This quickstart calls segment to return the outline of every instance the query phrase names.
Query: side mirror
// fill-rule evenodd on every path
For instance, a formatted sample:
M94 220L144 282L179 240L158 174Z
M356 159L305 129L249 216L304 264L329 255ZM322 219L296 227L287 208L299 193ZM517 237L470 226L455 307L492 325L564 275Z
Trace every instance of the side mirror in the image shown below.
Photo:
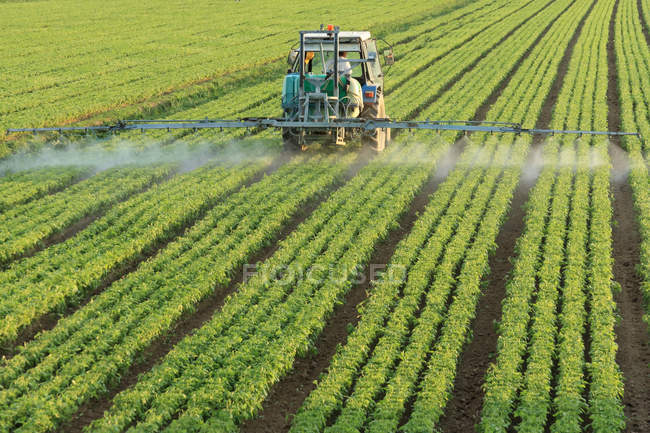
M387 66L392 66L395 62L392 49L387 49L383 51L384 63Z
M292 49L289 53L287 60L288 65L292 68L296 61L299 55L299 51L294 49Z

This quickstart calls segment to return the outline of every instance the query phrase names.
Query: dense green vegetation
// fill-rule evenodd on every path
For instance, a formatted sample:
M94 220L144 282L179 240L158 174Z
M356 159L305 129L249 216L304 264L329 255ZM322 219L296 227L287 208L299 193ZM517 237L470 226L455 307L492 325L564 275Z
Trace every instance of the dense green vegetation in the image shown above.
M622 432L634 411L622 397L630 378L621 363L617 319L631 312L617 309L615 297L612 162L609 152L619 146L602 137L400 133L381 155L357 148L296 154L283 153L278 131L164 131L81 138L0 136L0 432L86 431L91 432L235 432L268 417L270 429L292 432L445 432L455 422L482 432ZM46 0L35 2L0 1L0 13L8 19L0 46L0 70L7 76L0 97L0 134L10 125L88 124L134 117L190 119L277 116L286 55L301 28L318 28L320 16L346 29L367 29L394 44L396 61L385 81L387 113L397 119L467 119L518 122L526 128L637 130L650 138L650 48L646 30L650 11L647 0L542 1L464 0L354 3L336 1L304 6L281 1L101 3ZM644 300L645 321L650 315L650 206L647 138L620 140L625 149L640 237L640 255L627 270L643 279L639 287L627 287ZM469 391L458 387L471 338L490 345L472 381L473 413L457 413ZM476 324L491 277L505 295L488 322L495 325L493 341ZM515 193L523 207L520 231L510 239L512 258L497 254ZM25 149L35 153L51 147L24 170L15 169L32 155L7 156ZM79 151L69 166L46 156ZM376 265L387 266L366 285L358 280ZM324 359L309 371L292 370L317 355ZM490 276L495 258L504 262L497 276ZM271 414L275 398L287 412ZM347 330L342 336L327 329L336 325ZM283 392L285 379L296 389Z

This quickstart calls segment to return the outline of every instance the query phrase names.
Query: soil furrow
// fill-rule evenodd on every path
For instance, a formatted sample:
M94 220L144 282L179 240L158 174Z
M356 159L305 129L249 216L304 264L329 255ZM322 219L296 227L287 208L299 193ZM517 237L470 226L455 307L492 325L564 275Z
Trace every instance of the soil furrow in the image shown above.
M220 309L228 295L236 291L238 287L242 284L245 268L241 267L234 275L233 279L227 287L223 288L218 287L213 294L199 303L193 312L179 321L169 332L144 351L136 362L132 364L116 385L106 396L86 402L69 422L65 423L58 431L63 432L82 432L84 427L103 416L104 411L111 408L113 397L136 383L139 375L147 372L163 358L182 339L205 324ZM358 157L345 174L344 181L334 185L318 197L314 198L295 215L289 221L281 232L270 241L268 246L249 259L247 263L254 263L263 262L274 254L281 242L285 239L304 221L311 215L313 211L335 191L358 173L374 156L374 152L368 149L362 149ZM273 171L282 164L275 164Z
M647 329L643 320L643 302L641 288L641 279L636 270L640 262L640 232L636 217L633 192L628 181L629 167L628 154L621 148L619 137L613 137L609 149L612 166L611 177L611 189L613 197L613 269L614 279L620 286L620 291L614 295L620 317L616 330L618 349L616 358L624 377L624 393L623 398L624 412L627 419L626 432L637 433L650 431L650 393L650 347L648 343ZM615 33L614 28L619 3L617 0L610 23L607 49L608 57L608 129L619 130L621 126L619 98L617 82L617 66L614 42ZM647 29L644 22L644 33L648 39ZM641 15L640 0L637 3Z
M650 350L647 329L643 320L643 301L640 287L641 279L636 271L640 258L640 236L634 206L634 196L628 181L629 160L626 152L613 142L610 146L610 156L612 160L612 183L614 223L612 228L613 234L614 279L620 286L620 291L614 295L620 318L616 328L618 349L616 358L624 377L624 389L623 402L625 415L627 419L626 433L650 432L650 395L648 391L650 387Z

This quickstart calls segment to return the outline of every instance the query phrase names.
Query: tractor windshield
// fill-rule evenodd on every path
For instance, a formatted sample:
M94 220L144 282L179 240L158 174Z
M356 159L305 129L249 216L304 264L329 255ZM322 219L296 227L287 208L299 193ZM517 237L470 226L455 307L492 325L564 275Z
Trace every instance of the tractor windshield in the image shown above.
M305 55L306 63L306 73L324 74L331 70L334 62L334 55L333 51L324 49L322 52L319 50L315 52L311 51L306 51ZM356 51L347 51L345 54L345 59L350 61L348 64L351 76L361 78L363 75L361 63L357 61L362 58L360 52ZM343 57L341 56L339 61L345 61Z
M380 63L375 40L369 40L366 42L366 46L367 54L368 58L374 58L375 60L368 63L369 67L369 72L370 78L374 81L380 81L383 76Z

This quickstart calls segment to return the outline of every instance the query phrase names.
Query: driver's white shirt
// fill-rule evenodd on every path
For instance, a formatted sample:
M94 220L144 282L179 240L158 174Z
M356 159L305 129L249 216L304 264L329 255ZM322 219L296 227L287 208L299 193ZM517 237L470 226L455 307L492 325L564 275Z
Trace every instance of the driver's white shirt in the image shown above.
M347 59L343 57L339 57L338 64L338 69L339 75L351 75L352 69L352 65ZM333 70L334 60L333 58L326 61L326 69L328 72Z

